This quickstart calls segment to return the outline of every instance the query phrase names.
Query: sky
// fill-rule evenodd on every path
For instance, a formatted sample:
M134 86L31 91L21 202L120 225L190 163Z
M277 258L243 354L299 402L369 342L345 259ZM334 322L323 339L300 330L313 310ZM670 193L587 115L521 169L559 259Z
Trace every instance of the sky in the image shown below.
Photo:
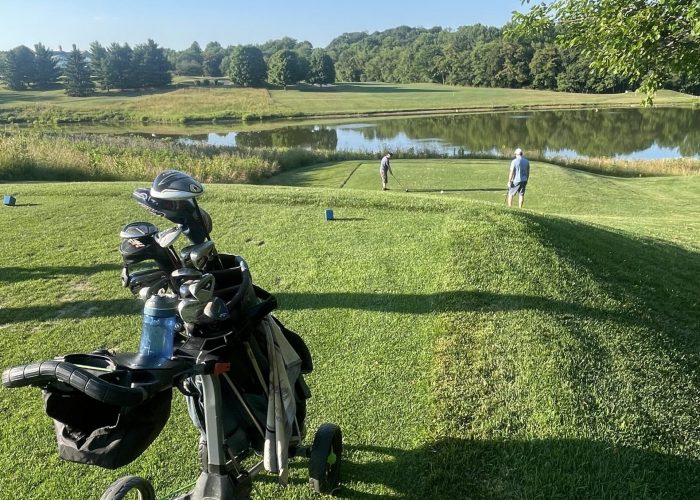
M106 45L116 42L133 46L152 39L163 47L182 51L196 41L204 48L209 41L218 41L221 45L258 44L287 36L300 41L308 40L315 47L324 48L336 37L346 32L381 31L403 25L428 28L436 26L451 28L478 23L500 27L510 20L512 11L526 11L520 0L352 0L348 1L328 0L243 0L187 0L0 0L0 50L8 50L19 45L33 46L39 42L52 49L70 50L73 44L86 51L94 40Z

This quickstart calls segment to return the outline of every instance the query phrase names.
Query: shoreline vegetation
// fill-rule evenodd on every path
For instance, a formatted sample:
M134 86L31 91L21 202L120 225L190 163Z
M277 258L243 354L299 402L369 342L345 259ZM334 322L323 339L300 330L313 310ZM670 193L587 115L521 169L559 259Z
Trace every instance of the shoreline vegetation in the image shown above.
M378 160L380 154L369 152L321 150L271 147L259 148L190 145L136 136L118 136L103 134L71 134L31 128L0 132L0 182L53 181L107 181L150 180L165 168L183 170L206 183L241 184L256 184L282 172L318 165L353 160ZM536 160L568 168L617 177L675 176L700 175L700 160L691 159L633 160L602 158L575 159L559 158L546 158L534 150L529 156L531 160ZM510 152L505 150L493 155L447 155L429 151L397 150L394 155L397 161L404 159L489 159L503 161L510 160Z
M435 84L348 83L325 87L300 84L288 90L222 87L206 88L200 87L145 91L100 92L91 97L67 97L59 91L18 91L0 90L0 124L73 124L85 123L180 124L249 122L296 119L426 115L431 114L620 107L641 107L641 95L631 92L620 94L580 94L539 90L463 87ZM673 91L660 91L655 100L656 106L699 106L700 98Z

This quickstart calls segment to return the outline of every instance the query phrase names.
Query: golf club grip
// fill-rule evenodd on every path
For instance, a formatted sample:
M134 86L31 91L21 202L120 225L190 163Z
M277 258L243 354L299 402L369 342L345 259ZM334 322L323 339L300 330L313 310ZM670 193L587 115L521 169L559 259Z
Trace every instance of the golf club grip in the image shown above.
M92 374L86 370L64 361L51 360L32 364L19 366L5 370L2 375L2 385L8 388L24 387L29 385L42 386L51 382L61 382L92 398L107 404L118 406L135 406L143 402L149 396L143 388L129 388L110 383Z

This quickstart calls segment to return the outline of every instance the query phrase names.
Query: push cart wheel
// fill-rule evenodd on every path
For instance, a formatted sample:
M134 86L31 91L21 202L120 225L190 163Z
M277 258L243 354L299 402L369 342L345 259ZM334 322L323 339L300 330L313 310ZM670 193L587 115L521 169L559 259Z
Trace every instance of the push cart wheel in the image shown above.
M334 424L326 423L319 428L315 435L310 454L309 469L309 483L316 493L332 494L339 489L340 477L340 470L342 454L342 433L340 427Z
M125 476L112 483L99 500L120 500L124 499L155 500L155 492L151 483L147 480L138 476Z

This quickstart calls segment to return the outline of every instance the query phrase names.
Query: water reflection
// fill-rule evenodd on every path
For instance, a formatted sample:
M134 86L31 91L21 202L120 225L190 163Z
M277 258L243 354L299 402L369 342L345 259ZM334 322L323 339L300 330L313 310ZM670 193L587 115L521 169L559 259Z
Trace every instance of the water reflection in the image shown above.
M517 145L529 151L551 156L558 155L571 157L590 156L621 157L634 159L700 157L700 110L681 108L656 108L650 109L583 110L548 111L398 118L373 121L366 119L359 123L280 127L274 130L215 133L179 136L178 140L188 143L200 143L221 146L272 147L300 147L310 149L355 150L376 152L389 149L398 150L432 151L450 155L463 153L487 153L511 149Z

